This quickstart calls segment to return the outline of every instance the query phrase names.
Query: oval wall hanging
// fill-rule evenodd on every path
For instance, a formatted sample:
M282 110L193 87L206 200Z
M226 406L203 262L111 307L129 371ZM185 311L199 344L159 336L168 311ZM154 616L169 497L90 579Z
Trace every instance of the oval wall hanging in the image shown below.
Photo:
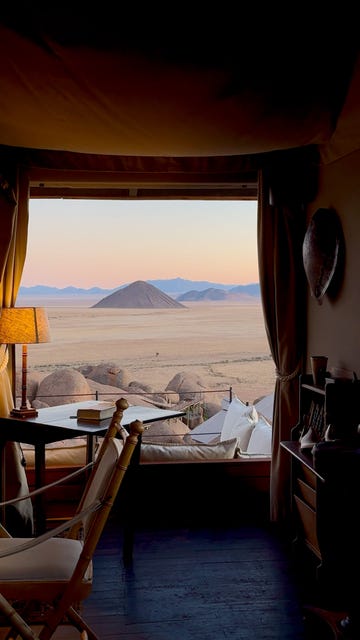
M313 215L306 232L303 243L303 262L306 275L310 288L312 296L316 298L319 304L322 304L322 299L330 284L335 272L338 263L341 234L341 227L339 219L336 213L333 209L319 208Z

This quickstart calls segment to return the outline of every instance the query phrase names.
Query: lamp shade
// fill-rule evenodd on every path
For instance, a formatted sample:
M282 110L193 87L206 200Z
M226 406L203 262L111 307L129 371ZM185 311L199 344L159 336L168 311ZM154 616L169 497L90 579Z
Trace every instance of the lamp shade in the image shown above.
M13 307L9 308L2 308L0 316L0 344L28 344L50 342L50 337L49 326L47 314L45 309L40 307Z

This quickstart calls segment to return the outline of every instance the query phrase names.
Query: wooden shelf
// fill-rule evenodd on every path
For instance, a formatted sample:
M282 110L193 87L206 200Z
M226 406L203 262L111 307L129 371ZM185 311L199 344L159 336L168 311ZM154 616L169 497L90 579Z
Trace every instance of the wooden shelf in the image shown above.
M303 384L301 388L306 389L314 393L319 394L325 396L325 387L320 387L308 384Z
M308 450L302 451L300 448L300 443L297 441L281 441L280 445L299 461L303 465L307 467L311 472L321 480L323 480L322 476L316 471L314 467L312 454Z

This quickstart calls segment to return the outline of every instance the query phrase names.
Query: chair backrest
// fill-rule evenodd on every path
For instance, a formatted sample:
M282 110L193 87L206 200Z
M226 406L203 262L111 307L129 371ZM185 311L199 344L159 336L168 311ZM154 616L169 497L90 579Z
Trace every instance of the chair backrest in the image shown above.
M68 586L68 595L72 591L72 585L76 585L83 577L91 561L100 537L108 518L110 512L138 441L138 437L144 431L143 422L136 420L130 424L130 432L122 446L121 440L111 437L108 441L106 447L91 479L90 486L86 488L86 493L82 508L85 513L82 520L84 535L82 552ZM93 505L99 502L97 510L92 510Z
M137 420L131 423L129 433L122 429L122 439L116 437L121 429L121 421L124 409L129 405L126 400L121 399L116 403L117 407L99 452L93 469L85 487L81 500L77 509L76 515L83 511L87 511L93 503L97 502L101 503L101 509L85 515L80 522L85 540L90 527L98 527L101 521L106 520L116 497L125 473L140 437L144 429L142 422ZM74 537L75 532L78 537L79 524L75 531L70 529L68 537Z
M86 488L85 496L82 505L82 511L86 512L96 501L102 505L104 501L109 500L113 501L113 495L109 494L109 488L114 476L118 474L117 464L120 459L123 449L123 442L114 438L110 438L106 446L106 448L89 484ZM91 512L82 519L83 536L86 538L89 528L97 517L97 511Z
M124 410L128 408L129 405L126 399L120 398L116 403L116 408L95 460L92 470L88 478L81 498L78 506L74 515L81 513L84 509L85 505L88 507L91 502L106 489L111 463L115 464L116 460L119 456L123 447L128 435L126 431L121 425ZM69 530L67 538L78 538L79 530L85 526L85 522L80 521ZM114 451L114 447L112 444L108 452L108 445L120 434L123 438L116 441L117 452ZM106 461L103 464L102 459L107 451L108 453ZM98 468L101 464L101 469L98 473ZM111 462L110 456L114 456ZM138 436L136 434L136 444Z

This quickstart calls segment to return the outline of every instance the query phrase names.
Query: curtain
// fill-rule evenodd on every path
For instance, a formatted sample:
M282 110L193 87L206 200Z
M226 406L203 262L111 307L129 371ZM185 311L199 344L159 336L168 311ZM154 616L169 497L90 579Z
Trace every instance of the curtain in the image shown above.
M276 367L276 377L274 402L271 471L270 486L270 521L286 526L289 521L290 497L290 455L280 447L281 440L291 440L291 430L299 420L299 375L302 371L305 340L306 312L305 281L302 258L302 247L305 223L305 209L299 198L299 190L291 179L294 188L292 192L288 172L279 166L278 171L263 169L259 175L258 226L258 252L260 285L266 331L272 356Z
M1 221L0 230L0 284L1 306L5 306L6 292L12 287L6 287L5 282L6 279L5 274L8 269L8 261L12 263L12 255L13 243L16 225L17 211L16 200L14 192L10 185L9 181L2 175L0 175L0 217ZM13 407L13 401L7 367L9 362L8 349L7 345L0 345L0 415L7 415Z
M27 244L28 214L28 182L26 176L20 181L14 171L13 185L3 178L3 186L0 197L0 216L2 222L0 240L0 259L1 277L0 284L1 308L14 306L19 288L26 254ZM1 344L0 351L0 415L7 415L13 407L13 399L8 372L13 376L13 362L11 357L8 362L8 367L4 366L4 362L8 360L7 347Z
M28 212L28 191L26 178L20 181L14 177L12 187L6 179L2 177L0 199L0 217L2 221L0 235L0 284L1 308L14 306L19 287L26 254L27 242ZM6 500L16 498L28 492L28 487L20 444L9 441L5 446L2 461L2 484L5 489L4 496ZM9 358L8 346L0 344L0 430L1 428L1 416L7 416L14 406L11 381L9 375L14 376L13 358ZM33 535L33 512L31 499L20 501L17 506L6 507L6 527L12 535Z

